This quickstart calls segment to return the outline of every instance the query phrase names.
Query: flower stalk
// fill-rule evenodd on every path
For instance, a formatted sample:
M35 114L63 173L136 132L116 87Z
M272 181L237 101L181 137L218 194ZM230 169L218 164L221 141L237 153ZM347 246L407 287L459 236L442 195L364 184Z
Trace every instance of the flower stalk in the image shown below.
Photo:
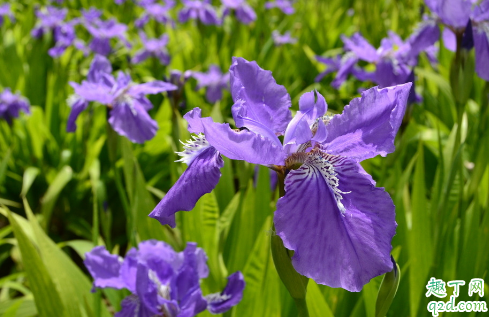
M271 245L272 256L277 273L295 302L298 312L300 317L309 317L306 298L308 278L298 273L294 268L291 261L294 252L285 248L282 240L279 236L275 234L275 225L272 226ZM285 186L284 182L285 178L285 167L281 169L275 169L278 176L278 184L280 196L282 198L285 194Z

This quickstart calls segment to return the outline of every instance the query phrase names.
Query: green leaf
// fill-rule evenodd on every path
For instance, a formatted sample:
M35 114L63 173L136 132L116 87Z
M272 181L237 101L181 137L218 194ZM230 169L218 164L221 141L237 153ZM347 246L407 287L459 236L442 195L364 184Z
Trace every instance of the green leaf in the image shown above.
M58 173L55 178L49 186L47 191L41 201L41 212L44 216L43 223L44 227L47 228L50 221L50 218L55 204L59 195L68 182L72 179L73 173L72 169L68 166L64 166Z
M51 277L60 293L60 296L69 317L84 316L88 312L93 312L93 296L90 292L92 285L86 276L72 261L45 233L41 228L26 201L24 199L24 206L35 235L43 261ZM106 316L109 311L105 311Z
M25 171L23 177L23 181L21 195L23 198L26 195L34 181L40 172L39 168L33 167L28 167Z
M271 226L271 216L269 216L263 226L261 232L258 236L251 252L247 254L247 261L243 271L246 286L243 293L243 298L239 305L233 310L233 316L282 316L281 310L280 291L280 280L275 270L270 250L270 237L266 233Z
M429 272L432 262L433 254L429 208L426 196L425 175L423 146L420 141L418 149L418 156L414 176L411 211L412 223L409 234L409 255L410 267L409 271L410 293L410 306L412 316L418 313L419 304L424 291Z
M393 271L389 272L385 274L380 287L377 299L375 310L375 317L384 317L387 313L397 292L400 281L401 276L401 272L398 264L396 262Z
M51 278L49 273L39 254L15 219L14 215L9 211L7 211L9 220L12 227L20 249L29 284L35 299L37 309L41 317L64 316L68 317L70 315L65 315L65 309L57 289Z
M321 292L318 285L312 280L308 282L306 298L308 306L310 317L334 317L334 316L322 293Z

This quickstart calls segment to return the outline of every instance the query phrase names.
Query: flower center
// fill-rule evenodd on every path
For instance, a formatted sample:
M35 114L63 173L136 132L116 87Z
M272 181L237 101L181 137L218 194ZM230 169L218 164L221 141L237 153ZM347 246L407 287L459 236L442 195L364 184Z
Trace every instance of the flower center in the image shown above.
M184 149L182 152L176 152L181 158L175 162L182 162L188 165L190 165L195 158L206 149L210 147L210 145L203 134L201 133L195 136L192 136L193 140L189 140L185 143L180 141L183 145Z

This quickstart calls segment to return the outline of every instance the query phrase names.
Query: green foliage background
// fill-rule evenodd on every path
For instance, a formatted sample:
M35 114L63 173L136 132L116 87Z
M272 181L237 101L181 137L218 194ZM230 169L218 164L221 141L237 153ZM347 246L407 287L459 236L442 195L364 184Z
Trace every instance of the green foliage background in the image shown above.
M150 113L160 126L155 138L142 145L133 144L107 128L105 108L95 106L80 116L76 133L65 133L69 109L66 100L73 92L67 81L80 82L86 75L91 60L70 48L60 59L52 59L46 52L52 45L52 38L34 39L29 34L35 23L34 11L39 2L26 0L12 3L17 22L6 21L0 29L0 87L19 91L32 102L31 115L23 115L10 126L3 120L0 125L0 316L109 316L119 309L125 291L105 290L90 294L91 280L82 263L85 251L102 244L114 253L122 254L140 241L153 238L165 241L181 251L187 241L195 241L208 253L211 276L202 283L204 294L222 290L228 274L241 269L247 282L242 302L224 316L297 316L296 308L274 269L269 246L272 217L278 193L270 191L268 169L260 167L255 188L253 184L254 165L226 160L221 180L214 192L203 197L192 212L178 213L176 231L146 217L184 170L185 164L176 163L174 151L182 148L175 140L190 138L181 114L197 106L219 122L231 122L231 97L227 92L222 101L212 106L205 101L204 91L195 91L193 80L186 84L184 94L186 109L174 111L165 95L150 97L155 107ZM487 278L489 263L489 136L488 85L469 69L464 76L464 87L467 98L460 100L453 97L449 76L454 54L441 46L438 65L432 66L423 55L416 70L416 88L425 101L411 107L409 119L396 140L396 151L385 158L377 157L362 163L367 172L390 193L396 206L398 226L392 253L402 271L401 283L387 316L428 316L425 285L431 276L445 280ZM213 63L227 70L234 55L254 60L263 68L272 71L275 79L290 92L295 110L302 93L316 89L324 95L332 112L337 113L355 96L362 84L350 78L338 91L330 87L332 74L320 83L314 83L314 77L325 67L314 60L314 55L333 56L341 50L341 36L359 31L376 47L391 29L406 38L422 18L424 5L422 0L391 1L301 0L295 4L296 14L287 17L278 10L264 11L264 0L249 0L257 12L258 20L247 27L228 17L222 27L206 26L191 22L172 28L152 22L146 27L147 33L154 36L166 31L170 37L171 64L166 68L151 60L137 66L129 65L127 57L141 46L139 42L131 49L119 47L110 58L115 69L128 70L136 82L160 79L172 69L204 71ZM376 277L358 294L309 282L307 300L311 316L375 316L375 302L382 277ZM143 10L129 2L117 7L111 0L65 0L71 18L79 15L79 9L94 6L104 11L104 18L114 17L130 26L129 39L137 39L133 22ZM282 32L289 30L298 38L298 44L275 47L270 34L276 29ZM464 286L458 300L470 300ZM484 314L464 313L470 317ZM472 51L467 58L473 62Z

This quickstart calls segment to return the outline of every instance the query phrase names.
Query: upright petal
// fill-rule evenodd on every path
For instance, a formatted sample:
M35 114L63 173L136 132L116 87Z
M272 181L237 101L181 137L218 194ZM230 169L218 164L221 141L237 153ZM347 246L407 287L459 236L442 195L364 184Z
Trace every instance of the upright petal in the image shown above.
M125 102L115 104L110 114L109 122L114 130L119 134L126 137L133 142L138 143L142 143L153 138L158 128L157 122L153 120L146 111L143 106L136 102L131 105Z
M311 126L317 118L321 117L327 112L327 105L323 96L316 91L312 91L303 94L299 100L299 110L289 124L284 136L284 145L291 144L301 144L311 140L312 136Z
M291 114L289 109L291 105L291 99L284 86L278 85L273 77L271 72L264 70L258 66L256 62L249 62L242 58L234 58L230 70L231 93L235 102L241 98L244 102L238 114L233 105L232 111L237 127L244 127L243 121L237 115L256 121L267 127L276 134L282 134L285 130L287 125L291 119ZM245 126L249 129L253 131L253 126Z
M116 255L112 255L106 250L104 246L99 246L86 253L86 257L84 263L90 273L94 279L94 286L100 288L110 287L118 289L121 289L125 287L125 283L121 278L120 272L122 260Z
M407 40L410 45L410 49L408 53L408 58L414 58L418 56L421 52L425 50L439 40L440 34L439 27L434 20L427 20L422 22L411 36Z
M323 148L327 153L345 156L353 158L359 161L379 155L385 156L394 150L394 140L401 123L404 115L411 86L411 83L405 84L382 89L375 87L363 92L361 98L356 98L351 101L349 105L345 106L343 113L334 116L326 127L328 134L326 140L323 144Z
M87 75L87 79L88 81L93 83L97 83L101 81L104 74L109 74L112 72L112 68L111 64L108 59L104 56L96 54L93 59L90 66L89 71Z
M212 191L217 184L221 175L220 170L223 166L224 162L219 154L214 147L208 146L199 153L191 162L186 170L174 185L167 193L160 202L150 214L149 216L158 220L163 225L167 224L174 228L176 225L174 214L179 211L188 211L192 210L197 202L203 195Z
M282 239L286 248L295 251L292 263L297 272L313 279L318 283L334 287L341 287L350 291L358 291L374 277L392 270L392 264L390 260L391 240L395 232L395 208L389 195L381 188L376 188L371 182L368 177L361 173L360 165L352 160L343 157L328 155L315 149L300 168L289 173L285 182L286 195L278 200L274 221L277 233Z
M205 297L208 302L207 309L213 314L219 314L223 313L227 311L231 308L236 305L241 301L243 292L245 285L244 276L239 270L228 277L228 282L224 290L219 294L212 294Z

